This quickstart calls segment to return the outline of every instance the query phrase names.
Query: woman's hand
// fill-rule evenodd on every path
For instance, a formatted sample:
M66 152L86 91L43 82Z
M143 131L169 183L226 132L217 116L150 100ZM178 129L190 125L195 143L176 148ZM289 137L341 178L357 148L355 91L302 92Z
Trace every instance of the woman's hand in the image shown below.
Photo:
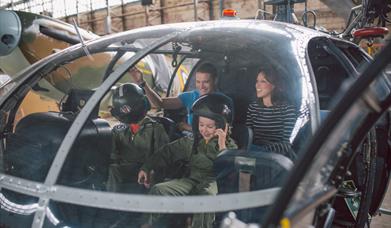
M150 183L149 176L144 170L140 170L138 174L138 182L139 184L143 184L146 188L149 188L150 187Z
M218 129L216 129L215 135L218 136L218 141L219 149L220 151L226 149L226 139L228 132L228 124L226 124L226 126L224 130L220 128Z
M135 83L140 84L145 81L144 80L143 75L141 71L135 67L134 67L129 70L129 73L131 77Z

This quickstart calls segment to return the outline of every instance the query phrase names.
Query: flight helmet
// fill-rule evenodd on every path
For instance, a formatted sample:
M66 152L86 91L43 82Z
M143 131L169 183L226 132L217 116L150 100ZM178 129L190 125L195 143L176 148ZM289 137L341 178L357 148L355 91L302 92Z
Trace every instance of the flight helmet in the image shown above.
M198 124L200 116L206 117L212 119L216 122L216 127L219 128L224 129L227 123L231 125L233 121L233 104L232 99L221 93L210 93L203 96L196 100L192 107L193 117L193 121L192 126L194 133L199 133Z
M133 83L126 83L114 89L113 93L111 114L120 121L128 124L133 123L137 123L145 117L151 106L142 88L137 85Z

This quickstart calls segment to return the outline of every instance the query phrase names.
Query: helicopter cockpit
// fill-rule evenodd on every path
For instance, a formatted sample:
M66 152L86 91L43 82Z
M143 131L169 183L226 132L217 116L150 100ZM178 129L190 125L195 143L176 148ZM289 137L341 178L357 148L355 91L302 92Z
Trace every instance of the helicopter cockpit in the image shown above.
M230 211L237 211L240 219L246 222L259 222L281 187L296 161L278 153L251 149L252 140L255 134L246 123L248 105L257 100L255 85L259 67L272 67L281 80L287 103L295 107L295 119L288 141L294 153L299 156L307 141L320 124L320 109L326 109L330 98L328 92L337 89L348 76L345 69L353 69L347 56L341 59L341 50L346 50L353 56L367 62L365 54L357 53L354 45L333 39L328 35L295 25L266 21L253 21L239 20L228 23L223 21L184 23L141 28L76 45L54 54L37 63L0 89L0 126L2 140L0 169L2 181L0 203L4 206L0 213L1 219L12 225L15 221L26 226L36 225L49 227L58 225L91 227L116 225L138 227L142 213L159 213L186 219L169 219L162 224L169 226L185 226L187 219L196 213L216 213L215 228L222 223L224 215ZM214 196L194 195L179 197L169 197L113 192L106 188L112 143L111 129L119 122L110 115L112 93L113 89L124 83L133 82L128 70L135 67L150 77L146 78L148 85L162 97L174 97L183 92L195 89L195 72L198 66L206 62L211 63L217 70L216 90L232 99L234 106L232 137L239 146L238 150L227 150L218 155L214 165L219 192ZM185 117L186 110L164 110L152 107L148 115L164 124L171 141L183 136L174 126ZM328 87L323 88L316 84L322 80L328 80L327 73L338 81ZM347 77L339 78L333 74L339 70ZM37 102L34 107L25 106L30 102Z

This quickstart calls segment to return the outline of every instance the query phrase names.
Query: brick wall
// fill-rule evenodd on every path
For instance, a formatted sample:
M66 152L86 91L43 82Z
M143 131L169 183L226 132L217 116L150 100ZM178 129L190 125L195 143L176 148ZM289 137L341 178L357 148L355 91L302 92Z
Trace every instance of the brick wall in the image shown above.
M112 32L117 32L150 25L155 25L163 23L170 23L194 21L194 5L193 0L155 0L154 4L148 7L148 14L145 7L141 6L141 2L130 3L123 6L111 7L110 11ZM221 14L220 11L221 8L232 8L237 10L240 18L254 18L257 12L258 8L263 8L263 0L198 0L197 15L197 20L202 20L219 19ZM309 0L307 9L312 10L317 14L317 26L321 26L329 30L335 30L339 31L345 26L344 18L337 17L329 8L318 0ZM79 15L80 26L95 33L102 35L106 34L105 23L107 13L106 8L92 12ZM295 10L299 20L303 12L304 4L296 4ZM269 12L272 12L272 7L269 6L265 9ZM71 16L63 20L70 22L72 17ZM311 19L309 17L309 24L312 24ZM219 4L223 2L222 6Z

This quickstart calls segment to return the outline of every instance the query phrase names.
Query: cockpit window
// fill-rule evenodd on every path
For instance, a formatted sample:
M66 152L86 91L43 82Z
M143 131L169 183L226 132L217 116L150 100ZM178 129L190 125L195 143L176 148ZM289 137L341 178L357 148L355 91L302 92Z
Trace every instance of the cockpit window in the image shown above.
M329 52L326 44L324 39L314 38L316 39L311 40L308 47L308 51L311 64L314 73L317 86L320 108L320 110L329 110L331 105L331 101L335 94L342 85L343 82L349 77L349 73L347 70L336 57L336 56ZM353 64L359 64L353 59L351 53L347 57L355 63ZM348 49L341 49L346 53L350 53ZM323 114L321 111L321 115Z
M181 224L191 224L196 216L201 215L213 220L214 213L219 224L227 211L236 209L241 219L251 222L256 221L266 208L291 169L302 147L314 128L315 96L306 62L305 50L308 37L300 36L301 32L287 26L282 29L275 28L268 23L252 22L238 22L234 27L218 21L215 25L177 25L170 28L162 26L157 29L143 29L91 42L85 47L76 47L69 49L67 55L59 55L32 73L20 76L27 86L15 89L22 101L13 103L9 97L2 111L7 111L9 117L1 135L5 135L4 174L40 183L44 187L53 187L57 190L50 197L45 223L81 226L88 224L116 224L137 225L149 213L179 212L180 205L186 205L187 196L197 197L197 206L183 211L184 215L169 215L176 217ZM209 142L203 132L185 132L178 129L179 121L187 121L188 108L183 114L176 109L160 108L148 97L149 89L163 98L174 98L185 92L199 93L202 89L197 81L197 72L205 62L213 67L217 75L212 91L230 100L223 112L232 111L232 123L227 130L230 145L220 151L215 143L209 148L207 143L217 139L213 133ZM251 199L240 194L232 196L226 194L250 192L265 199L254 204ZM141 185L146 176L139 174L141 170L152 171L150 186ZM194 176L189 175L189 166L195 162L199 165L200 170ZM135 81L131 70L136 70L144 76L145 82ZM162 200L156 197L159 208L153 210L153 195L168 196ZM194 140L203 151L192 154ZM38 102L32 108L29 99L32 93ZM168 197L182 190L187 189L182 197ZM210 178L211 186L196 182ZM153 188L162 183L166 183L163 188ZM268 82L269 89L259 84ZM155 167L147 167L150 163L159 164ZM223 128L215 121L215 127ZM155 162L150 162L158 158L165 158ZM155 157L159 152L165 155ZM206 152L215 151L211 156ZM192 156L185 156L188 151Z

